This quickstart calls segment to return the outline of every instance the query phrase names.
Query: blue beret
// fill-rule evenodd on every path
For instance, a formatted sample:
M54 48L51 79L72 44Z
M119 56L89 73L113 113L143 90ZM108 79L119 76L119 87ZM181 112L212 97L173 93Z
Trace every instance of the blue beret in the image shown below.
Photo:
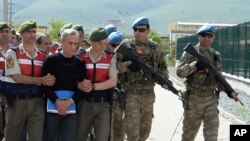
M123 38L123 34L118 32L113 32L108 36L108 40L109 44L113 44L121 42Z
M132 28L134 28L141 25L149 25L149 21L148 18L144 17L139 17L141 18L137 18L134 22L133 21Z
M112 33L112 32L116 32L117 31L117 27L113 24L109 24L104 27L108 33L108 35Z
M200 28L196 33L196 34L207 33L214 33L215 31L215 27L214 26L210 24L205 24L207 25L204 25L201 27Z

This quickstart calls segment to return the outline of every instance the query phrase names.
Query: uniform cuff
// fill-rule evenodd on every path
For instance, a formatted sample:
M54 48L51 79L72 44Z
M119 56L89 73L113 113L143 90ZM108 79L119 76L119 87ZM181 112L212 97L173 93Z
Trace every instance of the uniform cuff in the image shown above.
M190 66L193 71L196 71L197 70L196 65L197 61L193 61L195 62L190 63Z

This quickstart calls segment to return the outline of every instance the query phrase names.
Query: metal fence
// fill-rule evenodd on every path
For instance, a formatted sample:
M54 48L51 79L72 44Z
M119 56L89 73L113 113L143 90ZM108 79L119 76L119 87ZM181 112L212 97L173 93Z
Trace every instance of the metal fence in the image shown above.
M247 23L243 23L236 26L224 28L216 30L215 36L216 34L215 40L212 46L213 48L221 53L222 63L222 71L233 75L239 76L250 79L250 22L245 22ZM176 53L177 58L175 59L179 60L183 52L183 49L187 43L192 43L190 44L195 45L199 42L198 41L196 34L191 36L185 37L177 39L177 55Z

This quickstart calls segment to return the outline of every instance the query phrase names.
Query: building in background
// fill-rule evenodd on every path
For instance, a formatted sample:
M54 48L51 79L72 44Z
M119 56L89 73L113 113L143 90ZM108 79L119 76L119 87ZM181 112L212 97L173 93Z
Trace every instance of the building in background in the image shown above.
M179 38L192 35L196 33L196 31L203 25L207 23L201 23L185 22L173 22L168 25L168 29L169 33L170 42L176 42L177 40L177 38ZM216 27L216 29L227 27L236 26L236 24L231 24L215 23L210 23Z

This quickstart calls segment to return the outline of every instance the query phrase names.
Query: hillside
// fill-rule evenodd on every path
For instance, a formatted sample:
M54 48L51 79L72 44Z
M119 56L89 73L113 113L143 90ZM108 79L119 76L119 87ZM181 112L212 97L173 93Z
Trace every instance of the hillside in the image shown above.
M250 1L246 0L210 0L208 1L198 0L147 0L75 0L11 0L14 4L14 8L13 22L21 22L30 19L36 19L39 25L47 25L47 22L52 19L59 20L66 22L79 23L84 25L86 32L89 32L90 29L96 26L104 26L106 20L120 20L119 30L128 34L131 34L131 24L133 20L140 16L145 16L149 18L153 29L162 35L167 35L167 26L169 22L174 22L178 21L187 22L200 22L223 23L236 23L236 24L248 21L249 19L248 13L250 13L249 4L250 6ZM2 14L0 18L2 20Z

